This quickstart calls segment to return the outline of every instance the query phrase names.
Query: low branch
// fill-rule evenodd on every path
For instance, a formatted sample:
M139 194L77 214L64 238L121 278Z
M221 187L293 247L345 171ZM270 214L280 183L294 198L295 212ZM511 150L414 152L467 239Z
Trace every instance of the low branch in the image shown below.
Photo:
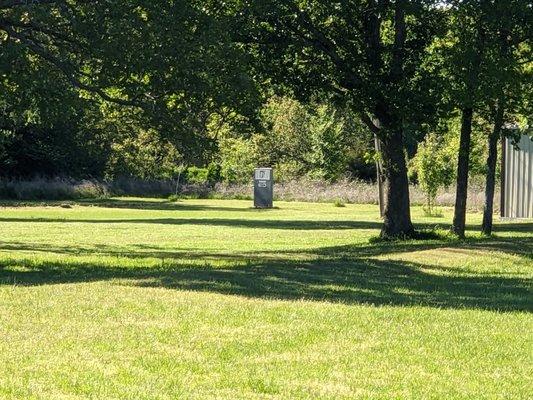
M96 94L104 100L117 104L125 106L140 107L144 105L135 99L129 100L114 97L109 95L101 88L87 84L81 81L76 75L82 75L81 73L77 72L75 68L62 61L33 40L20 34L12 29L6 27L2 27L11 37L17 39L23 45L61 72L65 78L69 81L72 86Z
M303 25L308 34L306 34L299 29L294 24L286 23L287 26L292 33L308 44L324 54L330 59L338 70L345 76L341 83L346 89L351 90L360 86L361 82L360 78L356 76L353 72L348 70L346 61L341 57L336 49L337 45L315 26L306 14L297 8L298 21Z
M48 5L69 6L69 4L64 0L6 0L2 1L0 0L0 10L6 10L13 9L17 7L29 7L43 5ZM98 0L78 0L78 3L97 3Z
M367 113L363 112L364 113L361 113L360 117L363 123L375 134L376 134L380 133L381 129L375 124Z
M0 9L10 9L15 7L24 6L32 6L37 5L61 3L65 1L63 0L11 0L7 1L4 1L0 2Z
M4 18L0 18L0 29L6 27L19 28L25 31L29 31L39 33L45 35L54 40L59 42L63 42L65 45L69 45L73 49L79 50L80 49L86 49L87 46L74 38L56 30L46 27L30 22L21 22L9 20Z

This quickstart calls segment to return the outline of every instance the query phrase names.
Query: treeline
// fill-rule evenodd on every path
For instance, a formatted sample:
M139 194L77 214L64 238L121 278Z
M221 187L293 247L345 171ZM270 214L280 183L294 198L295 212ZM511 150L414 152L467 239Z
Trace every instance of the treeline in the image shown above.
M455 183L457 195L453 231L464 237L468 177L480 164L487 181L483 232L491 232L498 138L527 130L531 113L533 6L526 0L451 0L257 1L77 0L0 1L0 70L2 74L0 100L0 160L3 176L62 175L111 179L122 176L174 179L184 173L188 179L235 181L244 180L255 165L275 165L281 178L304 176L332 180L348 174L369 179L375 161L379 161L387 190L383 237L414 234L409 209L409 177L419 180L427 193L430 207L436 186ZM381 147L377 154L373 149L374 137Z
M197 138L197 149L184 154L180 143L152 128L145 130L122 119L108 120L101 114L96 118L70 124L58 124L45 129L38 124L30 124L21 129L3 131L0 163L4 177L25 179L35 177L67 177L78 179L114 180L127 177L143 180L179 180L184 183L201 183L212 182L241 183L250 182L253 169L259 165L267 165L276 167L276 180L281 181L308 178L333 181L346 177L370 180L376 177L373 156L372 137L368 130L349 109L339 109L330 104L312 103L305 104L289 97L272 96L259 106L257 112L258 125L253 125L241 115L211 115L206 127L205 137Z

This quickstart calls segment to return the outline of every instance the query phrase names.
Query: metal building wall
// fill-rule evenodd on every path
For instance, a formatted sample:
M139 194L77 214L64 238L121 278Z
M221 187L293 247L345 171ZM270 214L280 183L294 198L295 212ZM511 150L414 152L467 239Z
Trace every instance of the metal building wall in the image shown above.
M501 216L505 218L533 218L533 142L528 136L523 135L518 145L518 149L514 147L510 139L504 139L502 166L503 166L502 183L502 199Z

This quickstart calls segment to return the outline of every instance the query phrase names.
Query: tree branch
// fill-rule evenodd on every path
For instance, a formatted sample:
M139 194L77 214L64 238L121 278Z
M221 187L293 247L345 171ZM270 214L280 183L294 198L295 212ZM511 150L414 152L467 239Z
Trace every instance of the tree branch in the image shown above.
M104 100L124 106L142 107L144 105L135 99L129 100L114 97L109 95L101 88L87 84L81 81L76 75L82 75L76 68L62 61L33 40L20 34L9 27L2 27L11 37L17 39L26 47L60 71L71 84L72 86L98 95Z
M0 18L0 30L4 27L20 28L26 31L31 31L39 33L47 36L55 40L63 42L68 45L77 50L87 48L84 44L77 40L61 32L36 24L32 22L21 22L9 20L4 18Z
M47 4L52 4L57 3L64 2L64 0L11 0L7 1L4 1L0 2L0 9L9 9L21 6L29 6Z
M405 5L405 1L397 1L395 6L394 25L395 32L393 49L392 50L392 60L390 74L391 81L395 82L399 80L403 74L403 70L404 48L406 36L405 11L404 9Z
M360 117L363 123L375 134L376 134L380 133L381 129L375 124L367 113L363 112L364 113L361 113Z
M366 32L364 37L367 49L367 55L369 63L377 74L381 71L383 66L383 62L381 56L382 49L381 36L381 22L375 1L370 1L370 8L364 13L368 15L365 19L364 25Z
M316 26L307 14L298 7L291 3L291 10L296 14L297 20L303 27L309 35L307 35L296 26L290 23L285 23L291 32L309 44L329 57L333 63L339 70L344 75L344 79L340 83L348 89L353 89L361 85L361 79L352 72L347 69L347 61L341 57L337 50L337 46L335 42L329 38L319 29Z

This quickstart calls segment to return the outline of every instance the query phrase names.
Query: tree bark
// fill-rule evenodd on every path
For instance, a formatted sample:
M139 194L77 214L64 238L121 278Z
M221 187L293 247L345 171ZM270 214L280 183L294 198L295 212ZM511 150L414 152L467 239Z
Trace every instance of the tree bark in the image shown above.
M380 215L383 219L384 215L384 210L385 206L384 197L383 178L382 167L382 163L380 159L376 159L376 174L378 190L378 202L380 210ZM377 154L381 154L381 143L379 139L374 132L374 138L375 150Z
M504 108L502 104L499 104L496 109L493 132L489 135L488 146L488 153L486 171L485 199L483 216L482 227L481 229L483 234L489 236L492 234L493 218L493 209L495 186L495 176L496 170L498 142L501 135L501 130L503 125L504 115Z
M409 188L404 150L404 141L400 123L394 120L386 111L386 106L381 102L374 112L373 119L364 112L361 116L363 121L376 136L380 144L381 167L385 185L385 205L383 215L384 221L381 232L381 238L394 238L411 237L415 232L411 219L410 210Z
M458 159L456 195L455 207L452 231L461 238L465 238L466 207L467 201L469 163L469 159L472 127L473 112L473 108L469 107L462 110L462 116L460 140Z
M409 190L406 164L404 150L403 136L400 130L396 130L389 132L385 132L381 136L382 148L381 155L383 163L383 173L385 177L386 193L386 201L384 213L384 222L381 233L381 237L385 238L404 237L411 237L414 233L414 228L411 220L410 209Z

